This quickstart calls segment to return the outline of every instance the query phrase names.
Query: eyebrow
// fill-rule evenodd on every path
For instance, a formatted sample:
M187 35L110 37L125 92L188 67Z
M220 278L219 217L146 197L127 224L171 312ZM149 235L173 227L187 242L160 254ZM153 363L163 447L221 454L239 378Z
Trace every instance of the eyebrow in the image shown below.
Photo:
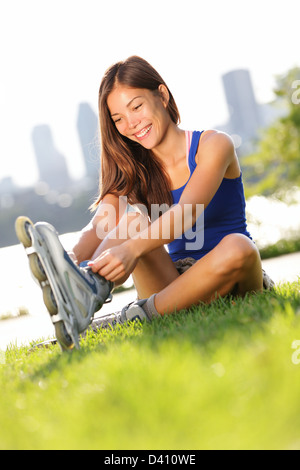
M139 96L134 97L126 106L128 108L134 100L138 98L142 98L143 97L139 95ZM110 116L112 117L116 115L121 114L119 113L115 113Z

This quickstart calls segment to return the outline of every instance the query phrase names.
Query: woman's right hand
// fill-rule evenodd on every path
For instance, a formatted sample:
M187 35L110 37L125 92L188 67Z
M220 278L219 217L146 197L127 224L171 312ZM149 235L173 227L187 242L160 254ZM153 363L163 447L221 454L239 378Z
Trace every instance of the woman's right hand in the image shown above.
M133 271L138 261L138 258L133 247L135 246L130 239L120 244L104 251L94 260L88 263L93 272L96 272L110 281L120 283L120 281L125 282L125 281Z

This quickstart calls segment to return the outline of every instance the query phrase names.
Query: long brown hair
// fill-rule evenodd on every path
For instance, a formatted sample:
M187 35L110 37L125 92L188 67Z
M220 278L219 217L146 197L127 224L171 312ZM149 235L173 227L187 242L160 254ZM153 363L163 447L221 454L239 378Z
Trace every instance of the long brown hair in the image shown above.
M99 190L100 194L91 208L95 209L106 194L114 194L118 196L127 196L129 203L133 204L137 203L144 204L150 214L151 204L172 204L169 179L162 165L150 150L146 149L139 144L123 136L118 132L112 119L107 104L107 98L117 83L136 88L147 89L157 93L159 85L163 84L168 88L161 76L148 62L137 56L132 56L126 60L112 65L106 72L102 80L99 91L99 116L101 140L101 169ZM172 120L177 126L180 121L179 110L169 89L169 101L167 109Z

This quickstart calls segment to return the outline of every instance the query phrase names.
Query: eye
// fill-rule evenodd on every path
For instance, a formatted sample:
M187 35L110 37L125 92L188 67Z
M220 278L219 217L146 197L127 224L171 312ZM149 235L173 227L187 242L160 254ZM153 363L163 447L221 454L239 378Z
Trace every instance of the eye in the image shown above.
M134 106L134 110L138 110L142 105L142 103L140 104L135 107Z

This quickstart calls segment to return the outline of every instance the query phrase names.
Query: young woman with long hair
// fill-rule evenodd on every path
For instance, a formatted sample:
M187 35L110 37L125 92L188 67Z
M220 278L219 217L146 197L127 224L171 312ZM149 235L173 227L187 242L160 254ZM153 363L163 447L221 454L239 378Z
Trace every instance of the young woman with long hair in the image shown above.
M151 65L141 58L134 56L109 68L103 78L99 93L99 112L101 135L101 171L100 194L94 206L98 209L91 225L74 248L74 253L79 263L84 259L92 259L91 269L111 281L117 283L127 278L131 273L140 299L147 298L155 294L154 304L157 311L162 314L188 307L201 301L209 302L217 296L233 293L240 295L261 290L263 286L263 275L259 253L247 230L245 215L245 204L240 165L231 139L228 135L212 130L190 133L179 129L180 116L174 99L165 82ZM126 196L130 205L141 204L151 213L151 205L164 203L169 209L157 219L145 225L143 230L125 240L117 237L118 227L99 244L96 227L108 218L103 216L106 204L114 206L116 213L116 225L122 218L119 201L120 196ZM187 242L182 230L192 229L200 210L198 206L204 207L204 244L198 249L184 249ZM134 216L141 218L141 212L128 212L123 223L130 225ZM186 204L191 208L190 214L184 218ZM169 227L169 237L164 235L165 227Z
M71 255L74 265L64 253L64 268L58 267L55 274L65 271L56 283L63 283L65 278L76 279L76 288L70 289L74 302L69 312L79 306L77 324L82 325L75 330L80 333L88 323L79 316L92 319L95 303L86 312L87 292L94 289L96 297L99 293L89 279L82 295L78 286L86 275L101 279L106 298L113 285L122 284L131 273L139 300L126 307L112 321L127 321L135 318L148 319L180 310L202 302L210 302L218 297L229 294L242 296L249 292L257 292L273 284L262 270L260 254L247 229L245 213L245 200L240 165L230 136L216 130L186 131L179 128L180 115L172 93L162 78L150 64L140 57L134 56L111 66L104 75L99 89L99 114L101 137L101 167L99 196L93 206L95 213L89 225L83 229ZM80 267L87 259L89 268Z

